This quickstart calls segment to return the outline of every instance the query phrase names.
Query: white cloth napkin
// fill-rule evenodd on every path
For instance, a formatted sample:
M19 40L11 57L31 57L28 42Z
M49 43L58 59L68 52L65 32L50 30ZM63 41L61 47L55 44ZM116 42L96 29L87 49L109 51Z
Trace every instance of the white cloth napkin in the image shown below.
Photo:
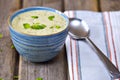
M76 17L85 20L89 26L90 30L90 38L105 54L119 70L120 68L120 11L112 12L101 12L103 13L98 12L86 11L66 11L65 14L70 17ZM78 41L74 40L68 36L66 40L66 45L67 55L69 71L70 80L111 80L110 74L109 73L102 62L94 51L90 46L89 44L84 41ZM120 79L115 79L118 80Z

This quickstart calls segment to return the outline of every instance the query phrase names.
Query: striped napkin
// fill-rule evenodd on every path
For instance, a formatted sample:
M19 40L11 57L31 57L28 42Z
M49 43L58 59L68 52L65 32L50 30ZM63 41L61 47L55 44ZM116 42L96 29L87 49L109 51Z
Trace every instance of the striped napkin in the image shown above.
M105 12L99 13L101 12L83 11L66 11L65 14L70 17L76 17L82 19L86 21L90 29L90 38L105 54L119 70L120 68L120 11L112 12ZM99 58L95 52L90 46L88 43L82 40L76 41L69 37L71 36L67 36L66 43L67 56L68 62L70 80L112 80L109 73L102 62ZM120 79L116 79L116 80L120 80Z

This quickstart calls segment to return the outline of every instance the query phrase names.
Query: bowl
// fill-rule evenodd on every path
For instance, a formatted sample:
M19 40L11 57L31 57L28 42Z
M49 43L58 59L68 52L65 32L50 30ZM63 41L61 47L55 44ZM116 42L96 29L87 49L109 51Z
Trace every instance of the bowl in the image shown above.
M56 56L58 54L59 54L63 47L68 33L68 26L69 20L67 16L61 12L57 10L52 8L44 7L34 6L36 7L30 7L21 9L16 12L11 16L10 15L9 22L9 29L11 38L14 45L19 54L25 59L29 60L27 61L36 62L44 62L50 60ZM41 35L43 36L35 35L30 35L22 33L19 32L15 30L12 26L12 22L16 16L17 16L22 13L30 11L34 11L32 10L43 10L53 12L58 14L64 18L66 22L66 28L63 30L57 33L48 35Z

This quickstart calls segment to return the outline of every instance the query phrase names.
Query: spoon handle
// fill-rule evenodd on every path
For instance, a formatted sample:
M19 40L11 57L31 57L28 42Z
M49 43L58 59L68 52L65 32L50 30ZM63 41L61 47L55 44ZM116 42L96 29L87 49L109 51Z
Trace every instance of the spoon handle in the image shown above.
M117 79L120 78L120 72L119 71L114 65L104 54L91 40L88 36L86 39L94 48L97 52L97 54L104 64L110 73L110 75L113 79Z

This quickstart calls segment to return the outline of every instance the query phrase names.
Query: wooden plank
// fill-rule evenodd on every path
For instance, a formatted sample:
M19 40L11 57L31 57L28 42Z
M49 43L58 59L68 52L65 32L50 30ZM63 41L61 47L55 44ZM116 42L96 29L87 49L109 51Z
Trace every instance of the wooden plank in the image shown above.
M19 9L20 5L19 4L19 0L10 0L12 1L6 0L0 0L0 34L4 35L3 36L0 40L0 78L3 78L5 80L13 80L14 72L15 72L16 64L15 64L17 60L16 57L17 53L14 48L13 50L11 47L12 43L10 37L8 25L8 21L7 20L9 15L18 9ZM16 72L15 74L17 74Z
M34 80L39 77L42 77L43 79L44 80L67 80L67 63L65 51L65 48L63 48L62 52L53 59L51 61L43 63L33 63L26 61L21 57L20 59L19 70L19 80ZM29 3L29 0L24 0L23 5L23 7L35 6L42 6L54 8L60 10L62 10L61 5L62 5L61 2L62 4L61 0L44 0L38 1L40 0L34 0Z
M36 6L41 6L54 8L58 10L61 10L62 2L62 0L31 0L29 3L29 0L23 0L23 5L25 9L25 7Z
M64 0L64 5L65 3L64 7L65 5L65 10L87 10L98 11L98 7L97 3L98 5L98 0Z
M100 3L101 11L115 11L120 10L120 0L100 0Z
M43 0L43 6L54 8L58 10L62 11L62 5L63 7L62 0Z
M23 0L22 4L23 3L22 5L25 9L25 7L38 6L42 6L42 0Z

